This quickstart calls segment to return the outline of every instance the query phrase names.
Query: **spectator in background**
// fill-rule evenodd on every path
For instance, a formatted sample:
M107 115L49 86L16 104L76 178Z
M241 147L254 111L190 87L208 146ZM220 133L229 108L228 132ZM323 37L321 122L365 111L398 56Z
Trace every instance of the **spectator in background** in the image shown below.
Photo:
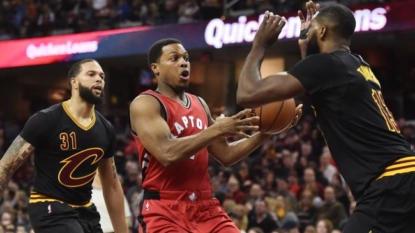
M304 182L300 187L296 195L298 200L301 195L304 189L310 189L314 194L316 198L321 198L323 197L324 189L323 185L320 183L316 181L316 175L314 169L310 167L309 167L304 170L304 178L303 176ZM320 200L315 200L318 201Z
M256 201L264 198L264 192L260 184L256 183L253 183L250 187L249 193L248 194L246 198L246 202L245 205L248 209L249 211L252 210L255 202Z
M159 13L160 13L157 24L158 25L176 24L178 19L178 13L177 15L178 9L178 5L177 0L162 0L159 5Z
M296 211L298 208L298 203L296 198L293 194L293 193L289 191L289 185L288 178L284 177L280 177L278 178L277 179L277 195L280 195L284 197L284 198L287 202L288 208L289 208Z
M189 23L196 22L200 17L200 8L196 0L181 0L183 1L179 4L178 15L178 23Z
M331 155L329 152L325 152L321 155L320 160L320 164L319 169L320 171L323 175L325 179L327 179L328 182L331 183L334 175L337 174L337 169L331 163Z
M248 229L252 229L253 227L257 227L261 229L263 232L267 233L278 228L278 224L277 223L273 218L267 211L267 203L262 199L258 200L254 203L254 208L249 215L248 225Z
M261 184L263 189L266 196L275 197L276 197L277 187L277 183L275 175L273 171L271 170L265 169L263 182Z
M324 201L322 205L319 209L316 214L316 219L318 220L325 219L330 220L330 221L335 229L339 226L340 222L344 220L347 216L346 212L343 205L341 203L336 200L334 187L328 186L327 186L324 191Z
M220 188L220 181L218 176L216 176L211 178L212 194L212 196L218 200L222 206L225 199L226 193L223 192Z
M299 201L299 209L297 213L297 216L299 220L300 230L303 231L307 228L306 227L314 224L315 215L318 209L315 206L313 202L314 198L314 195L312 191L308 189L307 189L302 192L301 198Z
M230 177L228 181L228 191L225 197L225 200L228 199L234 200L237 204L240 204L244 203L246 199L246 195L241 189L239 180L238 180L234 175Z
M250 15L263 13L267 9L274 12L287 13L294 12L302 6L302 1L298 0L240 0L229 9L224 11L222 0L166 0L160 1L128 0L55 0L48 1L34 0L3 0L0 9L0 40L5 40L63 34L102 30L104 29L145 25L156 25L171 24L176 22L183 23L190 23L200 20L208 20L224 16L231 17L242 15ZM368 1L361 0L342 0L341 3L352 5ZM45 4L50 9L45 13ZM380 0L372 2L380 2Z
M331 233L332 229L333 231L333 226L330 220L324 219L322 219L318 221L316 225L317 233Z
M279 227L283 227L288 222L295 223L296 226L298 226L298 218L294 211L292 210L288 204L286 199L283 196L279 195L275 198L276 203L275 208L272 214L277 223Z
M316 228L312 225L308 225L308 227L307 225L304 231L304 233L317 233L317 232Z
M300 190L299 179L296 173L295 172L291 172L288 177L288 181L289 191L295 195L297 197L296 195L299 191ZM298 201L298 198L297 199Z
M230 213L229 212L230 217L231 215L238 220L237 221L238 224L236 224L239 230L240 229L242 231L246 231L248 228L248 218L249 220L248 213L249 211L247 207L241 204L236 204L232 209Z
M42 5L41 12L38 17L37 24L39 29L40 35L44 36L48 36L52 35L52 30L54 29L55 23L55 13L51 10L49 4L47 3L45 3Z
M282 158L277 165L276 169L274 171L277 177L288 177L290 173L291 173L296 170L295 169L294 167L295 161L294 155L290 150L286 149L283 149L281 152L281 156Z

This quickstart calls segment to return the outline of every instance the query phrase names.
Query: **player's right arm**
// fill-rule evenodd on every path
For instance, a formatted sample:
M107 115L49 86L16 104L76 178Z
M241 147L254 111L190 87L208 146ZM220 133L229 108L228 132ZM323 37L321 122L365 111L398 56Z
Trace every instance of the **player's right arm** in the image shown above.
M48 120L46 114L42 113L36 113L28 119L23 129L19 135L15 139L10 146L0 161L0 197L2 195L15 171L32 155L36 147L38 147L45 139L45 134L47 131L47 126L51 124L50 120Z
M218 137L234 135L242 135L247 136L243 132L246 130L256 130L257 126L246 125L250 122L258 118L256 117L241 119L249 109L230 117L226 117L204 130L194 135L177 138L173 136L167 123L161 115L161 108L159 103L153 96L142 95L133 100L130 106L130 118L132 130L135 132L146 149L153 156L162 164L166 166L188 159L202 149L210 144Z
M2 196L3 192L7 187L11 178L14 173L30 156L34 151L34 147L19 135L15 139L10 146L0 161L0 197Z

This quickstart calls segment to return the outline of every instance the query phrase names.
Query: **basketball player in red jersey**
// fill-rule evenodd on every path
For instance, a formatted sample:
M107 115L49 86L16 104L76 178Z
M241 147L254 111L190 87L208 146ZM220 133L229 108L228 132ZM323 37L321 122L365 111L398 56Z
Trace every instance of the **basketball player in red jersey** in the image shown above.
M256 130L257 126L247 124L257 117L241 119L245 114L246 110L230 117L221 116L214 121L206 104L203 99L185 92L189 83L190 66L188 53L179 41L175 39L163 39L153 44L148 53L148 61L151 68L158 80L158 87L156 91L149 90L140 94L130 105L130 118L132 130L138 147L140 164L142 169L144 196L139 208L138 219L140 226L140 232L157 233L171 232L214 233L237 233L241 232L223 210L217 200L212 198L210 179L207 171L208 161L208 153L223 165L228 166L237 162L254 150L265 140L269 138L267 134L257 133L249 137L242 132L246 130ZM226 136L242 135L248 137L232 144L227 143ZM298 115L292 123L296 124L301 113L300 106L297 110Z

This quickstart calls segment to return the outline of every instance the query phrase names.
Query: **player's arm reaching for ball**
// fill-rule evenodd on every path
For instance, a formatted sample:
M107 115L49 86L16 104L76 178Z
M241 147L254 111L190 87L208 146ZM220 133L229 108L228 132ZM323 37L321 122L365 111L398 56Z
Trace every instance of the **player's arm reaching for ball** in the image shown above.
M263 79L261 78L260 67L266 51L269 47L275 43L280 33L286 22L284 18L267 11L261 24L255 36L251 50L247 57L239 78L237 93L237 103L243 107L258 107L271 102L284 100L305 94L306 91L298 79L286 72L283 72L271 75Z
M35 148L29 143L19 135L15 139L10 146L0 161L0 197L3 195L4 191L7 187L11 178L14 173L30 156L34 152Z
M98 167L100 180L101 180L103 194L108 211L115 233L119 233L128 232L128 228L127 224L125 220L124 199L124 195L123 190L119 181L113 157L109 158L105 158L100 161Z
M266 140L272 135L258 132L248 138L244 138L235 142L229 143L225 137L216 138L208 147L208 151L210 155L214 157L220 163L225 166L230 166L238 162L242 159L248 155L262 144ZM219 116L215 121L212 117L209 109L207 105L204 100L200 98L203 104L208 116L209 120L209 125L212 125L223 120L225 116ZM302 113L301 109L302 105L296 108L296 115L291 122L290 127L285 130L287 130L296 125Z
M162 116L159 102L154 97L146 95L142 95L133 100L130 106L130 116L132 129L139 137L145 148L162 164L166 166L188 159L203 148L209 145L219 137L238 135L248 137L250 137L243 132L251 130L257 130L257 127L248 124L259 117L252 117L241 119L249 110L242 111L233 116L225 117L211 125L206 129L196 134L189 136L179 138L175 138L172 134L168 125Z

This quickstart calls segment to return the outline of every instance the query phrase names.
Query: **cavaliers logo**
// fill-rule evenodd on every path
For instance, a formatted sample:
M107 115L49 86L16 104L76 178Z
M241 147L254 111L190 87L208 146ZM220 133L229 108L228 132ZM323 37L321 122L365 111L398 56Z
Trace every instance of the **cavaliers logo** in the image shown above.
M74 172L84 163L91 158L94 160L89 164L91 165L95 164L103 157L104 153L103 149L97 148L90 148L79 152L59 162L64 164L59 172L58 177L60 184L61 184L67 187L74 188L83 186L93 180L96 172L95 169L92 173L77 177L74 176Z

